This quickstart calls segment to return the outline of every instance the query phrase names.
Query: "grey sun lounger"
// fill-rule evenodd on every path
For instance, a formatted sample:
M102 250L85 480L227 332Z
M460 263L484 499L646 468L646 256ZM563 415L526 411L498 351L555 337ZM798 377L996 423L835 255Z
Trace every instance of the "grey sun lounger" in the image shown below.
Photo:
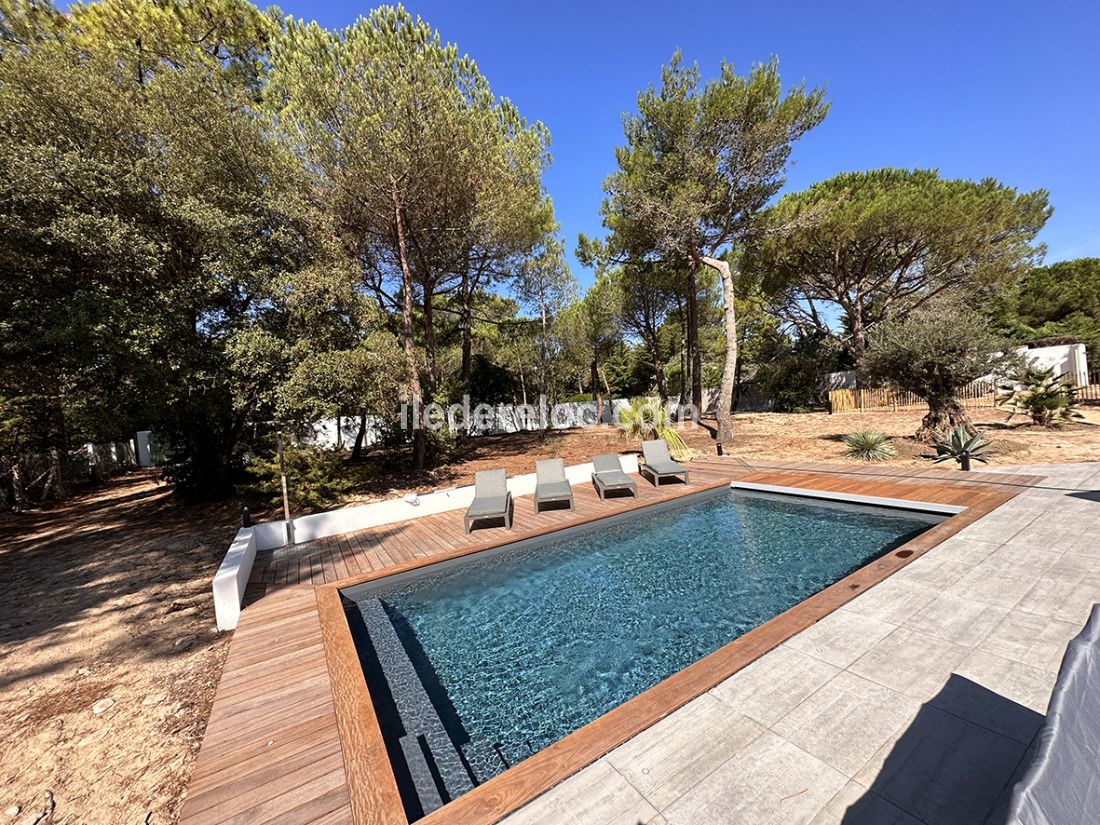
M536 486L534 494L534 508L536 513L540 512L542 504L557 502L567 502L570 510L574 508L572 488L565 475L565 467L563 459L559 458L536 460Z
M477 471L475 475L475 492L474 499L464 516L464 527L467 534L471 532L473 522L488 519L503 519L505 528L511 529L512 523L512 497L507 488L507 472L503 469Z
M637 496L637 483L622 470L619 456L612 454L604 454L593 457L593 467L592 480L597 493L601 500L606 499L606 494L610 491L629 491L632 495Z
M661 439L642 442L643 461L638 465L640 473L649 475L653 484L658 487L664 478L677 478L681 477L684 483L688 483L688 470L680 464L672 459L669 452L667 442Z

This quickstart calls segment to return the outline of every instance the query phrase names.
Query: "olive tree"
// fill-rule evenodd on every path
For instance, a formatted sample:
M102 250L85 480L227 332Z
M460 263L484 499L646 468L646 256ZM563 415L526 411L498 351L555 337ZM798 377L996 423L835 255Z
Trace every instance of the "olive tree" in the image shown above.
M867 350L859 364L868 380L884 382L914 394L928 402L928 410L916 434L919 439L930 441L936 436L963 426L972 435L975 431L966 410L958 400L958 393L970 383L984 377L1002 374L1017 363L1018 355L1006 352L1006 342L990 331L984 316L956 301L941 300L922 305L903 318L885 321L871 331Z

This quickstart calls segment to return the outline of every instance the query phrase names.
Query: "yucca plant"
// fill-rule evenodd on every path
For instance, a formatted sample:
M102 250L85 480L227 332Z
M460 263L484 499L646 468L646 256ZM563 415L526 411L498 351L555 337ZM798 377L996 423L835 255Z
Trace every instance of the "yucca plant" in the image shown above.
M617 423L620 429L620 437L638 440L650 440L663 437L672 453L682 452L687 448L680 435L672 426L672 421L667 409L656 400L638 398L632 400L629 406L619 412Z
M933 459L934 463L939 463L954 459L963 471L969 471L971 467L971 461L978 461L986 464L988 460L990 443L979 431L970 436L965 426L960 425L951 432L947 437L937 436L933 445L937 453Z
M843 436L843 440L847 447L844 454L848 457L869 462L885 461L896 456L896 451L885 434L875 431L865 430L856 432Z
M1009 419L1017 415L1027 415L1036 424L1046 427L1052 427L1084 417L1076 410L1079 388L1065 376L1056 376L1053 370L1026 366L1013 376L1013 383L1006 397L1000 402L1011 409Z

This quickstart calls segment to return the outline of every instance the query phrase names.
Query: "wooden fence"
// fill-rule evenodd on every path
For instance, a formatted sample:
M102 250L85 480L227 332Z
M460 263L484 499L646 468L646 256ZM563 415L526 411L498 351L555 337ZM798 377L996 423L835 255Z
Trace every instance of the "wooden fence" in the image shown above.
M885 388L865 388L863 389L843 389L833 390L828 393L829 409L832 414L870 412L916 410L927 408L927 401L912 393ZM996 384L989 382L975 382L962 390L957 397L962 406L968 408L989 408L995 406L998 398Z
M1100 370L1089 370L1089 380L1088 385L1080 388L1077 394L1078 401L1100 401Z

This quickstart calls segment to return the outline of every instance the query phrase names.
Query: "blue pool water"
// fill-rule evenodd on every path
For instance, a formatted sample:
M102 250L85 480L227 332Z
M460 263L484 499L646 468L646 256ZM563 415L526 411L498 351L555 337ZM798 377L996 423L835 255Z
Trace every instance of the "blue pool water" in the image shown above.
M473 557L438 572L370 586L370 597L380 599L429 692L449 722L452 738L492 743L510 764L543 748L794 605L941 520L941 516L725 490L666 509L639 512L626 519L540 545Z

